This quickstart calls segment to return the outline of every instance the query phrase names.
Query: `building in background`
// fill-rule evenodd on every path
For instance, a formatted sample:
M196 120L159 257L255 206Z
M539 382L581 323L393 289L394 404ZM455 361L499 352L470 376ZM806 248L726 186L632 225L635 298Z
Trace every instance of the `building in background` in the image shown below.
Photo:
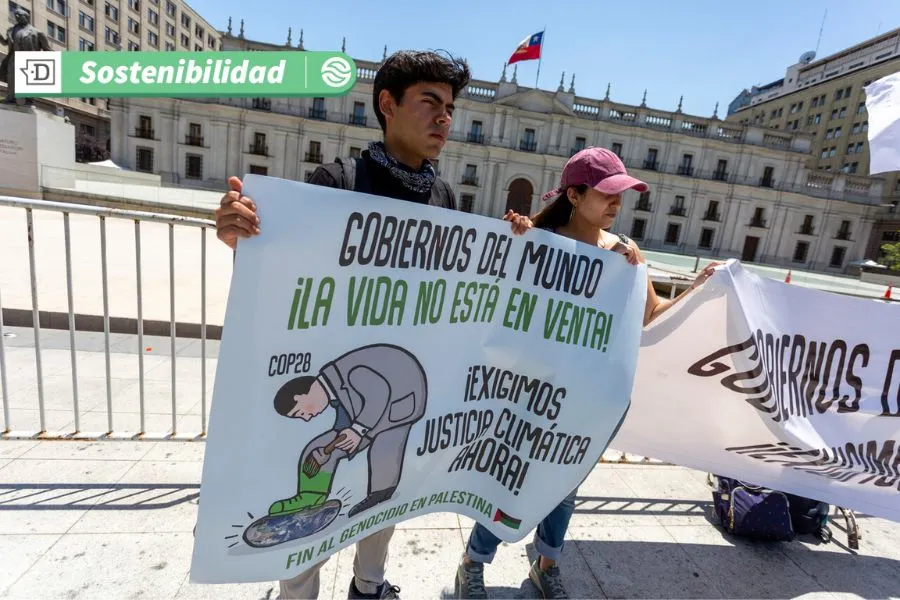
M28 12L32 24L48 36L53 50L66 51L207 51L220 49L221 33L204 19L183 0L7 0L0 3L0 23L9 23L3 30L14 23L14 12L20 7ZM109 149L110 129L110 115L105 98L49 98L35 100L35 104L42 109L65 114L76 128L76 145L94 143L105 149ZM1 46L0 57L5 56L6 46ZM0 83L0 90L5 95L6 84Z
M813 52L804 53L795 64L787 68L784 78L765 87L742 91L734 101L735 110L726 120L744 125L761 126L786 132L805 132L812 136L811 154L807 163L810 169L820 172L824 181L839 173L865 176L869 174L868 122L864 89L869 83L900 70L900 29L896 29L816 61ZM877 175L883 182L882 208L866 244L866 256L878 260L882 243L900 240L900 171Z
M783 79L763 86L752 86L749 90L745 88L728 106L727 116L730 116L742 108L750 105L756 97L767 94L770 90L778 88L783 85Z
M556 186L566 160L587 145L607 147L619 154L629 169L652 186L649 193L626 192L614 229L634 237L643 248L704 256L735 257L745 261L841 274L853 260L862 259L882 193L880 182L848 173L824 173L805 168L813 138L803 131L775 131L758 125L722 122L716 114L709 118L650 108L620 104L609 99L580 98L574 90L574 76L566 88L564 75L554 92L520 86L505 70L499 82L473 81L458 99L451 135L436 168L455 190L461 210L499 218L508 208L531 214L540 207L540 194ZM171 184L222 190L228 176L254 172L303 182L317 166L341 156L359 155L368 142L382 137L372 104L373 79L380 62L357 60L357 86L347 96L331 98L112 99L110 107L113 125L112 160L124 167L157 174ZM293 46L254 42L228 33L223 36L222 49L275 50Z

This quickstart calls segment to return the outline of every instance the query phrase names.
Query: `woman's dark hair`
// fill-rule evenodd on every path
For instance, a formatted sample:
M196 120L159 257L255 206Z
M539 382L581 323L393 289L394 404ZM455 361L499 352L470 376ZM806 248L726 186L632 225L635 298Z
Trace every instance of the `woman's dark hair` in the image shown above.
M537 213L532 218L532 223L535 228L555 229L568 223L570 219L573 207L568 197L568 188L560 193L551 203ZM574 187L578 194L584 194L589 186L585 184L570 187Z
M386 120L379 107L379 97L382 90L388 90L399 105L407 88L417 83L428 82L450 84L454 100L461 90L468 85L471 75L469 68L465 60L454 58L448 54L447 59L433 51L398 51L389 57L379 69L374 79L373 100L373 107L382 130L386 133Z

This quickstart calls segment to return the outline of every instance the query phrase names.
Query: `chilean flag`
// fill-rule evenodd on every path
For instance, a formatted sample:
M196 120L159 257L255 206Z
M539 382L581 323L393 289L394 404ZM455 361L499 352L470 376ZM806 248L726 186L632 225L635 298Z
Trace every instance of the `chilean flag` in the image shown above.
M539 32L532 35L521 42L508 60L508 64L512 64L521 61L539 59L541 55L543 32Z

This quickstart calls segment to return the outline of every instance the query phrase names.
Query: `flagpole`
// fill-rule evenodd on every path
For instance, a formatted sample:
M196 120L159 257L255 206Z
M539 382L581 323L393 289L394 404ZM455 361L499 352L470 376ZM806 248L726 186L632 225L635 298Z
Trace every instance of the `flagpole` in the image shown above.
M542 29L541 47L539 59L539 63L537 69L536 82L535 89L539 89L539 83L540 68L543 55L544 42L546 26L543 31Z

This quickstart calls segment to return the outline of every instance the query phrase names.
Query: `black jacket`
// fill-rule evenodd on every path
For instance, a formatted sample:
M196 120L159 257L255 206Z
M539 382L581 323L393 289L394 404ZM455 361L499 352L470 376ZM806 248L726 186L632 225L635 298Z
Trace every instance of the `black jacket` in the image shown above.
M342 158L332 163L319 166L312 174L307 183L329 187L348 189L385 197L456 210L456 201L455 195L449 184L437 176L430 193L417 193L407 188L385 168L372 159L367 151L363 151L360 159Z

